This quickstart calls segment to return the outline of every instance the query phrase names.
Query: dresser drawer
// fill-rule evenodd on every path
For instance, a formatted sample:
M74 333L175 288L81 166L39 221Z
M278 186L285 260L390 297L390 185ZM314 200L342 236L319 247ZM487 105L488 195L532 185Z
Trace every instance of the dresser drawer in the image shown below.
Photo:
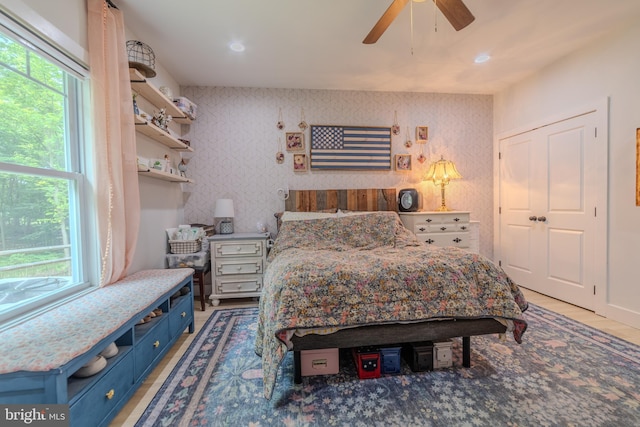
M230 275L247 274L262 274L263 270L263 258L248 258L246 259L228 259L220 260L216 259L215 264L215 275L218 276Z
M467 212L453 212L449 213L423 214L416 215L415 219L416 221L416 225L424 224L428 225L451 224L464 223L468 224L470 220L470 214Z
M250 277L252 278L240 277L216 278L215 280L214 293L218 295L232 294L253 293L260 292L262 288L262 276Z
M430 245L442 247L449 247L451 246L463 248L469 247L469 232L453 232L451 233L443 233L421 234L416 234L416 236L420 241Z
M469 230L469 223L448 223L428 224L430 225L420 223L415 225L413 231L415 234L426 233L433 233L456 232L463 232Z
M246 256L261 257L263 254L264 249L262 241L253 241L249 240L245 241L240 240L236 241L212 242L212 253L215 258L225 258Z

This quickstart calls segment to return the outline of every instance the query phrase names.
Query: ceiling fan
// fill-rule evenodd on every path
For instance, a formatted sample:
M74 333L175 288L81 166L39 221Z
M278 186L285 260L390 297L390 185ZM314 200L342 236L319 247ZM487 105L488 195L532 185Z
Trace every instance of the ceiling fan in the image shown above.
M475 18L464 4L462 0L433 0L439 9L457 32L472 23ZM406 5L410 0L393 0L392 4L387 9L363 41L364 44L373 44L378 40Z

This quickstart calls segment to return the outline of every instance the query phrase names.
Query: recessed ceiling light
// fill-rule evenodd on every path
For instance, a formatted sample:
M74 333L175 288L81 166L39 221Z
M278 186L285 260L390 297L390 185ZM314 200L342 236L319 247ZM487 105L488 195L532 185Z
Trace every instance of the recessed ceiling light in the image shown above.
M479 54L474 60L474 62L478 64L487 62L490 58L490 55L486 54Z
M235 52L243 52L245 49L245 45L240 42L232 42L231 44L230 42L229 48Z

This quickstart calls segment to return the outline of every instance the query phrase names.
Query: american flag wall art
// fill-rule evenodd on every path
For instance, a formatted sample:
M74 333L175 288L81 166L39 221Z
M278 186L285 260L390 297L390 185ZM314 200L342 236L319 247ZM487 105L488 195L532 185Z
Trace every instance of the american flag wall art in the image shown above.
M391 127L332 126L317 125L310 125L310 169L341 170L391 170Z

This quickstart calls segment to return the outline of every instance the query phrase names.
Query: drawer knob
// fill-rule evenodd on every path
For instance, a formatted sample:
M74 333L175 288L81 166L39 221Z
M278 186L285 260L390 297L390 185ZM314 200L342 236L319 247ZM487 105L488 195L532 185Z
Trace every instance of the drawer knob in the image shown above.
M456 238L452 240L456 243L458 243L462 241L460 238Z
M241 251L241 247L239 245L236 250L236 251L240 252Z
M429 244L431 244L435 242L434 240L429 238L429 240L428 238L425 242Z
M184 317L182 318L186 317L186 312L183 311L181 314L181 317Z
M460 218L454 218L455 223L456 222L460 221Z
M440 228L443 232L444 231L448 228L446 227L444 227L444 226Z
M433 221L432 220L431 218L427 218L425 221L429 223Z
M111 400L114 397L115 393L114 389L112 389L108 391L105 395L107 398L107 399Z
M462 226L461 229L461 230L465 230L468 228L466 226Z
M238 284L237 287L238 290L242 289L242 285L240 284Z
M424 231L427 229L423 227L421 227L420 226L419 231Z
M242 269L242 267L238 266L237 269L237 271L241 271Z
M155 348L159 347L160 343L159 339L158 341L157 339L153 344L153 345Z

